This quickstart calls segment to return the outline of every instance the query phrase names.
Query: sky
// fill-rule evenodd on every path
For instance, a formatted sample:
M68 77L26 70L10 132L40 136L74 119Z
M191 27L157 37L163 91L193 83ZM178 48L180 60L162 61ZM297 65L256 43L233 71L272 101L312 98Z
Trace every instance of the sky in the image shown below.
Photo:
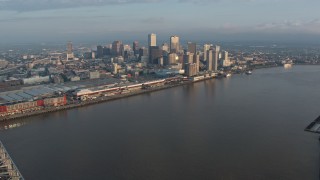
M167 40L172 35L177 35L185 41L265 41L320 42L320 15L319 10L320 0L0 0L0 43L59 42L71 41L82 42L106 42L115 40L130 41L136 40L147 41L147 33L156 33L159 40Z

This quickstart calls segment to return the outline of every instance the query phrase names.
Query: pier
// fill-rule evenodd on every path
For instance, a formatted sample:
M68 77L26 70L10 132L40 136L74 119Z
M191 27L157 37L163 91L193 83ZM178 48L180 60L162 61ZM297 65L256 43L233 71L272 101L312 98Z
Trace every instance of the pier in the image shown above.
M0 179L3 180L24 180L23 176L22 176L17 167L11 158L1 141L0 142Z

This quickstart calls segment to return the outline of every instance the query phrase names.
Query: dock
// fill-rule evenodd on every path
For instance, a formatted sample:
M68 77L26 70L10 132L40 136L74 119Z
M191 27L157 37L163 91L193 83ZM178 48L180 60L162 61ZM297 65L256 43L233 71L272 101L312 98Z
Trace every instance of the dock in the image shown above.
M24 179L17 167L11 158L1 141L0 142L0 179L3 180L24 180Z

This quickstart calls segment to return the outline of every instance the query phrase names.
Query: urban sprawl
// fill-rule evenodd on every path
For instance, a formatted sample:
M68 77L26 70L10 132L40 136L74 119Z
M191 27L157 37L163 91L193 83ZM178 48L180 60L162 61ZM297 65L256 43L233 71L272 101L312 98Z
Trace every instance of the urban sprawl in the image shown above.
M21 50L6 50L1 52L0 59L0 120L5 120L85 105L147 92L195 82L208 79L228 77L234 74L251 74L253 69L280 66L289 67L293 64L319 64L319 54L313 54L313 50L296 51L292 49L287 49L273 45L269 47L251 46L246 47L238 46L222 48L218 45L209 44L199 45L194 42L189 42L182 45L178 36L171 36L168 44L157 45L157 35L152 33L148 35L148 42L147 47L140 46L138 41L133 41L132 46L116 40L111 44L105 46L99 45L92 49L81 45L74 48L72 42L67 42L66 50L46 49L36 52L31 49Z

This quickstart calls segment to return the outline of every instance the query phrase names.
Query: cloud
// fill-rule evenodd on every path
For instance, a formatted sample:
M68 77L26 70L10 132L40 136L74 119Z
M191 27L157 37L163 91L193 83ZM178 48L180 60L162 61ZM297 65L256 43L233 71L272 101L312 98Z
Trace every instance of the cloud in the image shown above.
M77 19L83 19L81 20L90 19L88 20L95 19L100 19L113 18L114 16L103 15L93 16L71 16L63 15L59 15L57 16L30 16L32 17L28 16L20 17L22 16L17 17L1 18L0 19L0 23L11 22L17 22L34 21L42 21L55 20L68 19L68 20L72 19L76 20Z
M73 7L92 6L96 6L113 5L120 4L141 3L151 3L160 2L160 0L0 0L0 10L4 10L23 11L42 10L51 9L70 8Z
M283 33L287 32L292 33L297 33L301 32L313 34L320 34L320 19L313 19L311 20L292 20L290 21L286 20L281 22L277 22L267 23L257 25L254 29L256 31L264 32Z
M264 2L267 0L0 0L0 10L24 11L44 10L51 9L72 8L72 7L95 6L115 5L122 4L145 3L154 3L166 1L169 2L192 3L197 4L205 4L219 2ZM296 1L294 0L282 0L285 1ZM274 2L279 0L268 0Z

